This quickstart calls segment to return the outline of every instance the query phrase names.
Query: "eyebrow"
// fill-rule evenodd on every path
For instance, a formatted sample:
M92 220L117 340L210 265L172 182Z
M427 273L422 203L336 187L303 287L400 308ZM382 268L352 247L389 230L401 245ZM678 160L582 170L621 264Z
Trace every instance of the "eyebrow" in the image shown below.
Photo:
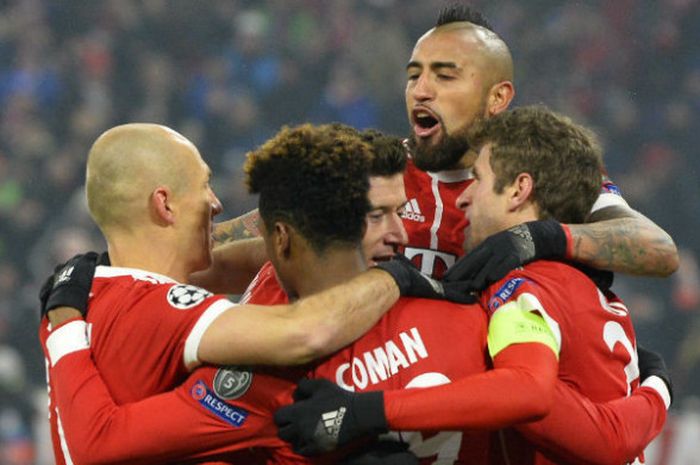
M435 70L447 68L450 69L459 69L456 63L452 62L432 62L429 66L431 70ZM416 61L411 61L406 65L406 69L414 68L415 67L421 68L424 66L420 62Z

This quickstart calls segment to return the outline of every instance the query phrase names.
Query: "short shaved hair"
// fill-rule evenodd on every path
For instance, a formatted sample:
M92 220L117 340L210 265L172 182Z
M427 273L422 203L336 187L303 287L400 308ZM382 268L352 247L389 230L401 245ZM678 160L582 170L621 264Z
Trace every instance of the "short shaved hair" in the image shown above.
M512 81L514 77L514 69L512 55L506 42L496 33L491 25L481 13L466 5L460 4L453 4L441 9L433 31L446 30L454 30L462 28L472 29L482 44L483 56L490 62L489 67L492 84L502 81Z
M103 232L111 228L128 229L148 214L148 196L159 186L167 186L175 193L181 192L187 186L190 179L185 172L188 168L188 150L198 153L194 145L176 131L161 125L140 123L134 123L115 127L103 133L92 146L88 156L86 176L86 192L88 207L93 218Z

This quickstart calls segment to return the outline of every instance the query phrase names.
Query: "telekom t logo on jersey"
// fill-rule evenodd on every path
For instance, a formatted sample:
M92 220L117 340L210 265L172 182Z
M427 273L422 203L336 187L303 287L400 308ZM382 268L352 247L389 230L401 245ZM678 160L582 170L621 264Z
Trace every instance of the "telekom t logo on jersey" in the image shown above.
M414 263L420 270L424 274L429 275L437 279L441 278L447 269L454 264L456 260L456 256L452 254L436 250L411 247L406 247L403 254Z

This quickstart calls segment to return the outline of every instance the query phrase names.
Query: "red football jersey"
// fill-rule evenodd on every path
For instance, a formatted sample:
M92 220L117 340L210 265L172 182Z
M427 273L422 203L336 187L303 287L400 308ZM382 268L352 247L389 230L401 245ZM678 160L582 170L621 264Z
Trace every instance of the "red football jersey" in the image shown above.
M452 170L433 173L419 170L409 157L404 177L407 202L402 216L408 235L408 243L403 252L423 273L431 275L436 278L441 278L446 270L463 254L464 231L468 223L462 211L456 207L456 199L472 181L473 177L469 169ZM604 174L599 197L592 208L592 212L612 205L627 206L617 186Z
M440 278L459 256L463 255L464 231L468 223L463 212L456 207L456 200L472 180L471 170L444 171L437 173L431 173L418 170L409 157L404 177L407 200L402 216L408 236L408 243L403 252L424 273Z
M214 318L234 304L222 296L217 296L195 286L182 284L164 276L135 269L102 266L97 268L92 286L87 322L93 358L115 401L119 404L138 400L173 388L183 381L191 369L198 365L196 355L201 336ZM57 464L69 460L70 450L65 445L51 385L52 381L49 375L49 413ZM48 327L43 323L39 331L46 334Z
M468 375L485 371L487 367L486 342L486 316L481 307L457 305L442 301L402 298L370 331L351 345L329 357L310 370L306 376L328 378L347 390L357 391L399 389L445 384ZM486 432L402 432L398 437L411 445L411 450L422 459L422 464L441 463L486 464L489 436ZM286 303L287 299L278 282L272 266L269 261L260 271L245 294L245 298L249 303L262 304Z
M301 370L283 369L251 371L243 367L199 368L180 386L174 390L142 401L117 407L95 370L88 351L80 351L67 357L51 370L60 382L57 399L62 411L69 440L95 447L88 453L105 461L123 458L127 453L131 463L159 463L184 458L231 461L235 463L309 463L292 453L287 444L277 439L271 416L278 407L289 402ZM402 299L374 329L354 344L323 361L306 375L330 377L344 387L357 390L424 386L446 382L485 369L485 314L481 309L416 299ZM597 444L603 457L609 456L606 446L618 443L621 449L641 440L643 444L661 428L665 414L663 402L647 388L642 388L642 396L636 395L622 406L592 406L574 392L558 392L554 412L537 425L545 431L538 433L543 441L550 439L550 448L565 447L574 448L580 444ZM484 463L487 444L485 434L442 433L434 435L402 433L401 437L411 443L414 451L429 464L441 459L447 463ZM251 302L273 304L276 295L274 274L262 273L267 278L258 280L269 292L252 293ZM626 428L631 423L649 424L645 417L661 410L654 426L657 430ZM558 433L552 439L551 424L558 427ZM567 444L561 446L558 435L565 435ZM436 412L426 411L424 417L434 416Z
M310 377L321 377L333 380L343 388L353 391L385 390L434 386L448 383L472 374L484 372L487 368L486 343L486 316L481 307L474 305L457 305L442 301L402 298L369 332L349 346L330 357L310 372ZM489 434L485 432L466 431L462 432L403 432L393 435L410 444L410 449L420 458L422 464L486 464Z
M163 462L180 458L228 460L228 454L255 448L264 448L254 460L280 464L309 463L307 459L295 455L287 444L278 439L272 416L279 407L292 401L292 393L300 376L325 377L356 390L416 387L447 383L454 379L486 370L486 315L479 306L461 306L447 302L402 298L375 327L351 346L307 369L249 369L242 367L202 367L193 372L185 382L174 390L137 403L126 405L120 412L105 387L95 387L94 367L88 369L89 355L86 351L67 358L51 370L57 379L60 375L59 404L65 412L64 423L70 442L99 443L101 457L119 457L119 453L128 453L132 461ZM451 463L486 464L489 434L484 432L401 434L426 464L441 460ZM259 304L275 304L284 299L273 273L266 266L257 281L260 291L251 293L249 302ZM109 412L107 425L85 425L85 417L98 417L88 412ZM71 389L83 389L78 405L71 403L78 400ZM129 427L128 418L149 418ZM128 451L123 451L126 439L129 445Z
M251 282L241 297L240 303L245 304L245 303L265 305L288 304L288 297L278 282L274 268L271 262L267 261L261 268Z
M507 277L489 287L482 295L482 303L489 314L495 313L504 305L510 302L517 302L542 315L559 343L559 379L595 402L603 402L627 396L639 385L635 334L629 313L623 302L610 292L603 293L580 271L566 264L550 261L537 261L511 272ZM493 451L503 460L495 463L529 463L544 464L551 463L540 454L517 433L508 430L500 437Z

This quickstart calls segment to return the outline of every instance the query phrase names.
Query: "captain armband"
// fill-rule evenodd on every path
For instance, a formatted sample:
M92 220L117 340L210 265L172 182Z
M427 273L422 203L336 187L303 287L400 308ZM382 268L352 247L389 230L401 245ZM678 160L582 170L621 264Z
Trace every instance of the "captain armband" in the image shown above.
M493 358L504 349L510 345L518 343L527 343L534 342L543 344L550 348L558 358L560 346L559 340L541 314L535 313L537 309L532 307L525 295L520 295L517 300L509 302L500 307L492 316L489 323L488 338L488 345L491 358Z

